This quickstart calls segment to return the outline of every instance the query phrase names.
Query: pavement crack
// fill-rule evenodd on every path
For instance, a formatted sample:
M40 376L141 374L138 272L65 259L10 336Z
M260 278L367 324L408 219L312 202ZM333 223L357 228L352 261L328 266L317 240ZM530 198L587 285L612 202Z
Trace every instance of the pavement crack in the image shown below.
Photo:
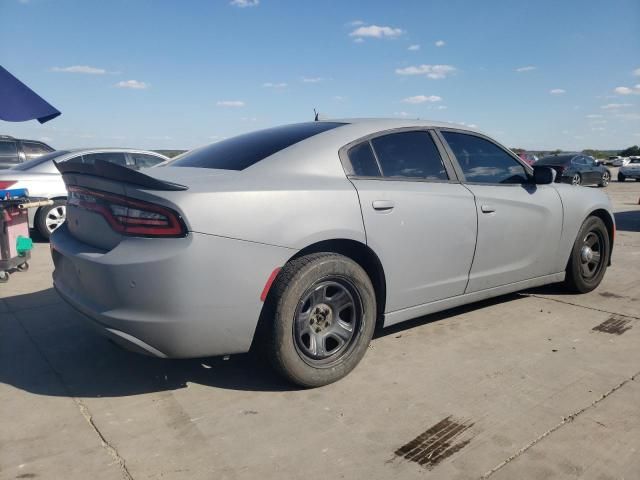
M83 417L100 440L102 446L118 465L123 479L128 480L134 480L127 468L124 458L120 456L117 450L105 437L93 420L93 418L87 406L78 398L74 396L71 390L64 380L60 372L54 366L24 325L22 321L11 312L11 316L19 323L25 334L34 347L54 374L59 382L67 393L68 397L72 399L78 408Z
M633 319L640 320L640 317L627 314L620 313L588 306L578 304L558 299L540 295L524 293L524 295L545 300L548 300L589 310L596 311L613 315L618 315Z
M572 422L574 420L581 414L595 406L628 383L640 376L640 371L627 378L610 389L590 404L562 418L562 421L540 435L509 457L488 471L479 478L483 480L490 478L495 473L523 454L542 440L565 425Z

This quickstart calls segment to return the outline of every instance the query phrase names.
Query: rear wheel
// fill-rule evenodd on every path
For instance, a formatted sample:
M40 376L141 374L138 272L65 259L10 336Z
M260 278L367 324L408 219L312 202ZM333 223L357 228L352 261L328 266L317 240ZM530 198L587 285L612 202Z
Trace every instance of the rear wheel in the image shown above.
M600 284L608 266L610 254L609 234L604 223L600 218L591 216L585 220L575 241L567 267L565 283L569 290L579 293L586 293L593 290Z
M607 187L610 181L610 174L609 172L605 170L602 175L601 180L599 184L600 187Z
M9 274L7 271L1 270L0 271L0 283L4 283L8 282L9 278Z
M38 232L47 240L53 232L61 225L63 224L66 219L66 200L55 200L53 204L39 209L36 215L35 222L35 226Z
M582 176L578 173L577 173L573 175L572 180L572 184L575 185L580 185L582 180L581 177Z
M624 182L626 179L625 175L621 173L620 174L619 172L617 177L619 182Z
M317 253L298 258L288 263L280 272L272 288L267 307L272 309L273 322L269 333L268 354L276 370L289 380L303 387L317 387L337 381L347 375L362 359L370 342L375 328L376 310L375 294L371 281L362 267L349 258L333 253Z

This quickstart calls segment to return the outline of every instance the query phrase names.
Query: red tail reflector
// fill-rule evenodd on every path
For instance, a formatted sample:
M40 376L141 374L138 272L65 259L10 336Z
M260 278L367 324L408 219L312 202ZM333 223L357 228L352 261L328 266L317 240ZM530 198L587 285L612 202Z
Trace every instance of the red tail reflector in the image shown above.
M260 297L261 301L264 302L273 283L278 274L281 269L281 267L276 267L272 272L267 280Z
M5 181L0 181L0 190L4 190L7 189L13 185L17 183L17 181L15 180L7 180Z
M73 206L98 213L104 217L114 231L124 235L151 237L181 237L186 235L187 231L183 221L177 213L166 207L151 203L114 194L72 186L69 186L68 205Z

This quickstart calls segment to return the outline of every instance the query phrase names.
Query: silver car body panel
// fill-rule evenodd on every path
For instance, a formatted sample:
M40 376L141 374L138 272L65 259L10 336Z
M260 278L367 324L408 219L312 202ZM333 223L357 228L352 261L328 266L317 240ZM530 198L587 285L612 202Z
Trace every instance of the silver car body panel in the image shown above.
M82 174L67 174L66 182L160 204L176 211L184 220L189 232L186 238L148 239L117 235L99 214L69 206L67 224L54 232L51 239L55 264L54 283L63 298L99 325L106 333L156 356L191 357L237 353L249 349L262 307L260 295L272 273L300 251L324 240L351 240L369 248L380 259L386 279L385 325L490 297L562 280L571 248L582 223L591 212L602 209L614 222L608 197L596 189L559 184L541 185L490 185L466 184L453 179L449 182L347 178L339 154L341 148L364 137L389 130L412 128L453 128L451 124L423 121L387 120L345 120L348 124L307 138L241 171L166 166L142 171L156 178L189 186L187 191L153 191ZM373 200L393 201L390 211L373 210ZM494 212L482 212L482 205L494 207ZM475 132L455 125L459 131Z

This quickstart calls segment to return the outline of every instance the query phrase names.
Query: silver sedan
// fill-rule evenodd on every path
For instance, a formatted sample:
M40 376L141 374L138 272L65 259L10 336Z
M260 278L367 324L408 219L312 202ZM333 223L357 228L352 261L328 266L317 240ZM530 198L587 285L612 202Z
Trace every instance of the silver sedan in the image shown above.
M562 283L572 291L587 292L599 286L611 259L615 227L609 198L599 190L554 183L555 172L547 167L531 167L487 135L456 125L424 121L382 120L343 120L293 124L245 134L189 152L162 167L138 172L100 161L88 167L65 163L59 165L69 192L68 221L51 236L55 287L62 297L112 339L130 349L166 359L234 354L262 347L277 370L294 383L310 388L336 381L350 372L364 356L376 326L384 327L449 308L545 284Z
M166 161L167 157L151 151L111 148L95 149L58 150L28 161L5 170L0 170L0 184L5 188L26 188L32 196L43 197L53 200L54 204L50 206L29 210L29 226L36 229L44 238L49 238L50 234L65 221L67 192L62 177L53 162L75 161L82 163L92 163L96 160L102 160L116 163L132 168L150 167Z

